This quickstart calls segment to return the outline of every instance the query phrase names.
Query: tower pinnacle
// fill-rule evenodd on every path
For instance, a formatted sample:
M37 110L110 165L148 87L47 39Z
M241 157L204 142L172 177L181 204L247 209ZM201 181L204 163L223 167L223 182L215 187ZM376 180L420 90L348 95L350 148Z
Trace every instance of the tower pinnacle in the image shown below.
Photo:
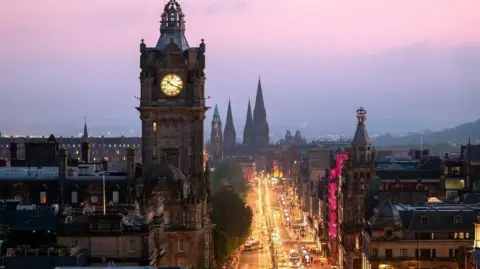
M246 121L244 129L243 138L243 144L246 145L251 145L252 137L252 132L251 134L252 129L253 119L251 108L251 103L249 99L248 103L247 112Z
M365 121L366 123L366 117L367 111L362 107L360 107L356 112L357 122L358 120L357 126L354 137L352 141L352 145L358 146L362 146L371 145L372 143L371 139L370 139L367 131Z
M225 123L224 136L223 142L224 146L223 147L224 151L229 152L235 148L236 142L236 133L233 121L232 111L231 107L231 103L229 99L226 121Z
M185 21L183 12L180 6L177 1L173 0L169 0L165 6L164 10L161 16L161 21L160 32L161 34L156 46L156 49L162 53L166 46L172 42L174 43L183 51L187 50L189 47L187 40L185 36Z
M266 111L264 101L261 80L259 77L258 83L254 110L253 111L253 120L251 133L252 141L252 145L256 148L260 149L265 148L269 145L269 128L266 116Z
M84 128L83 133L83 137L82 135L83 141L88 141L88 136L87 121L87 117L85 116Z

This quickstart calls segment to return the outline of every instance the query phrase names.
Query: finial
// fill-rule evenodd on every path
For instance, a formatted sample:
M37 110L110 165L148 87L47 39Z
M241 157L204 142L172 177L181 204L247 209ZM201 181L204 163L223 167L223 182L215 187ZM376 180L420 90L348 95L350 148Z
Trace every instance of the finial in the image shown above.
M141 44L144 44L144 39L142 38L141 40Z
M87 120L87 116L84 116L84 121L86 124Z
M201 42L204 43L204 39L202 37Z

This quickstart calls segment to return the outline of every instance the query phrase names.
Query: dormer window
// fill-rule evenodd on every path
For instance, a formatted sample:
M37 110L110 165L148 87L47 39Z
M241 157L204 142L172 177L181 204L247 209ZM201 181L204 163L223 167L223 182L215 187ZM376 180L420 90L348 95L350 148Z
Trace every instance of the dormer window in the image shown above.
M428 226L429 224L429 216L423 215L425 216L421 216L420 218L421 224L423 226Z
M454 224L458 225L461 224L462 224L462 216L454 216Z

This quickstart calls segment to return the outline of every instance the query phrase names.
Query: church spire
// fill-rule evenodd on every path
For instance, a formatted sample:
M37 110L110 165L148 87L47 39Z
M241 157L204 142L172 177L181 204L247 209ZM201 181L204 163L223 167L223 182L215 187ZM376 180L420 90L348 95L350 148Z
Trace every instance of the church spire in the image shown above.
M253 112L253 121L252 128L251 132L252 144L255 148L260 149L268 147L269 143L269 128L266 116L266 111L264 101L261 80L259 77L256 96L255 105Z
M220 114L218 109L218 105L215 105L215 107L213 117L220 117Z
M82 135L83 141L88 141L88 133L87 124L87 120L85 116L84 128L83 135L83 137Z
M224 151L231 151L234 147L235 149L236 141L236 133L233 121L232 111L231 107L231 103L229 99L226 121L225 123L224 136L223 142L224 146L223 147Z
M247 113L243 136L243 144L246 145L250 145L251 143L251 133L253 121L253 118L251 108L251 103L249 99L248 104Z

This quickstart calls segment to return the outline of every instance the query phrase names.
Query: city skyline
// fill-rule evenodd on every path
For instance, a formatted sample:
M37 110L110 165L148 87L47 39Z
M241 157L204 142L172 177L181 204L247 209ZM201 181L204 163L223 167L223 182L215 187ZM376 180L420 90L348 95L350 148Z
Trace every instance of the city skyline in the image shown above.
M251 1L198 2L186 0L181 2L187 21L187 36L190 44L196 44L204 37L209 53L207 68L207 93L209 106L219 105L222 118L226 116L227 100L231 98L234 122L238 131L243 129L248 99L253 100L258 76L262 77L268 119L273 131L301 129L312 135L320 133L351 133L355 122L354 111L361 105L369 111L368 125L370 130L378 133L419 131L427 128L438 130L478 119L480 112L474 101L478 98L479 79L474 72L480 68L480 35L472 26L480 23L476 10L480 10L478 1L465 1L459 6L448 1L396 2L369 1L342 3L331 1L312 2L304 1L296 5L283 1L255 3ZM0 46L0 53L4 61L0 65L0 87L5 90L0 106L2 115L15 115L15 121L5 118L0 122L4 133L23 131L37 133L53 132L59 128L60 133L75 133L87 115L91 126L128 126L124 132L139 130L138 114L134 109L138 102L134 97L138 95L138 45L143 37L150 46L158 40L158 22L163 6L163 1L119 2L113 6L106 2L87 1L73 4L49 0L26 9L14 1L4 1L0 22L11 27L0 28L0 36L9 36ZM297 30L297 25L308 25L310 30ZM226 31L218 31L218 24ZM439 105L448 109L438 110ZM209 111L208 123L213 111Z

